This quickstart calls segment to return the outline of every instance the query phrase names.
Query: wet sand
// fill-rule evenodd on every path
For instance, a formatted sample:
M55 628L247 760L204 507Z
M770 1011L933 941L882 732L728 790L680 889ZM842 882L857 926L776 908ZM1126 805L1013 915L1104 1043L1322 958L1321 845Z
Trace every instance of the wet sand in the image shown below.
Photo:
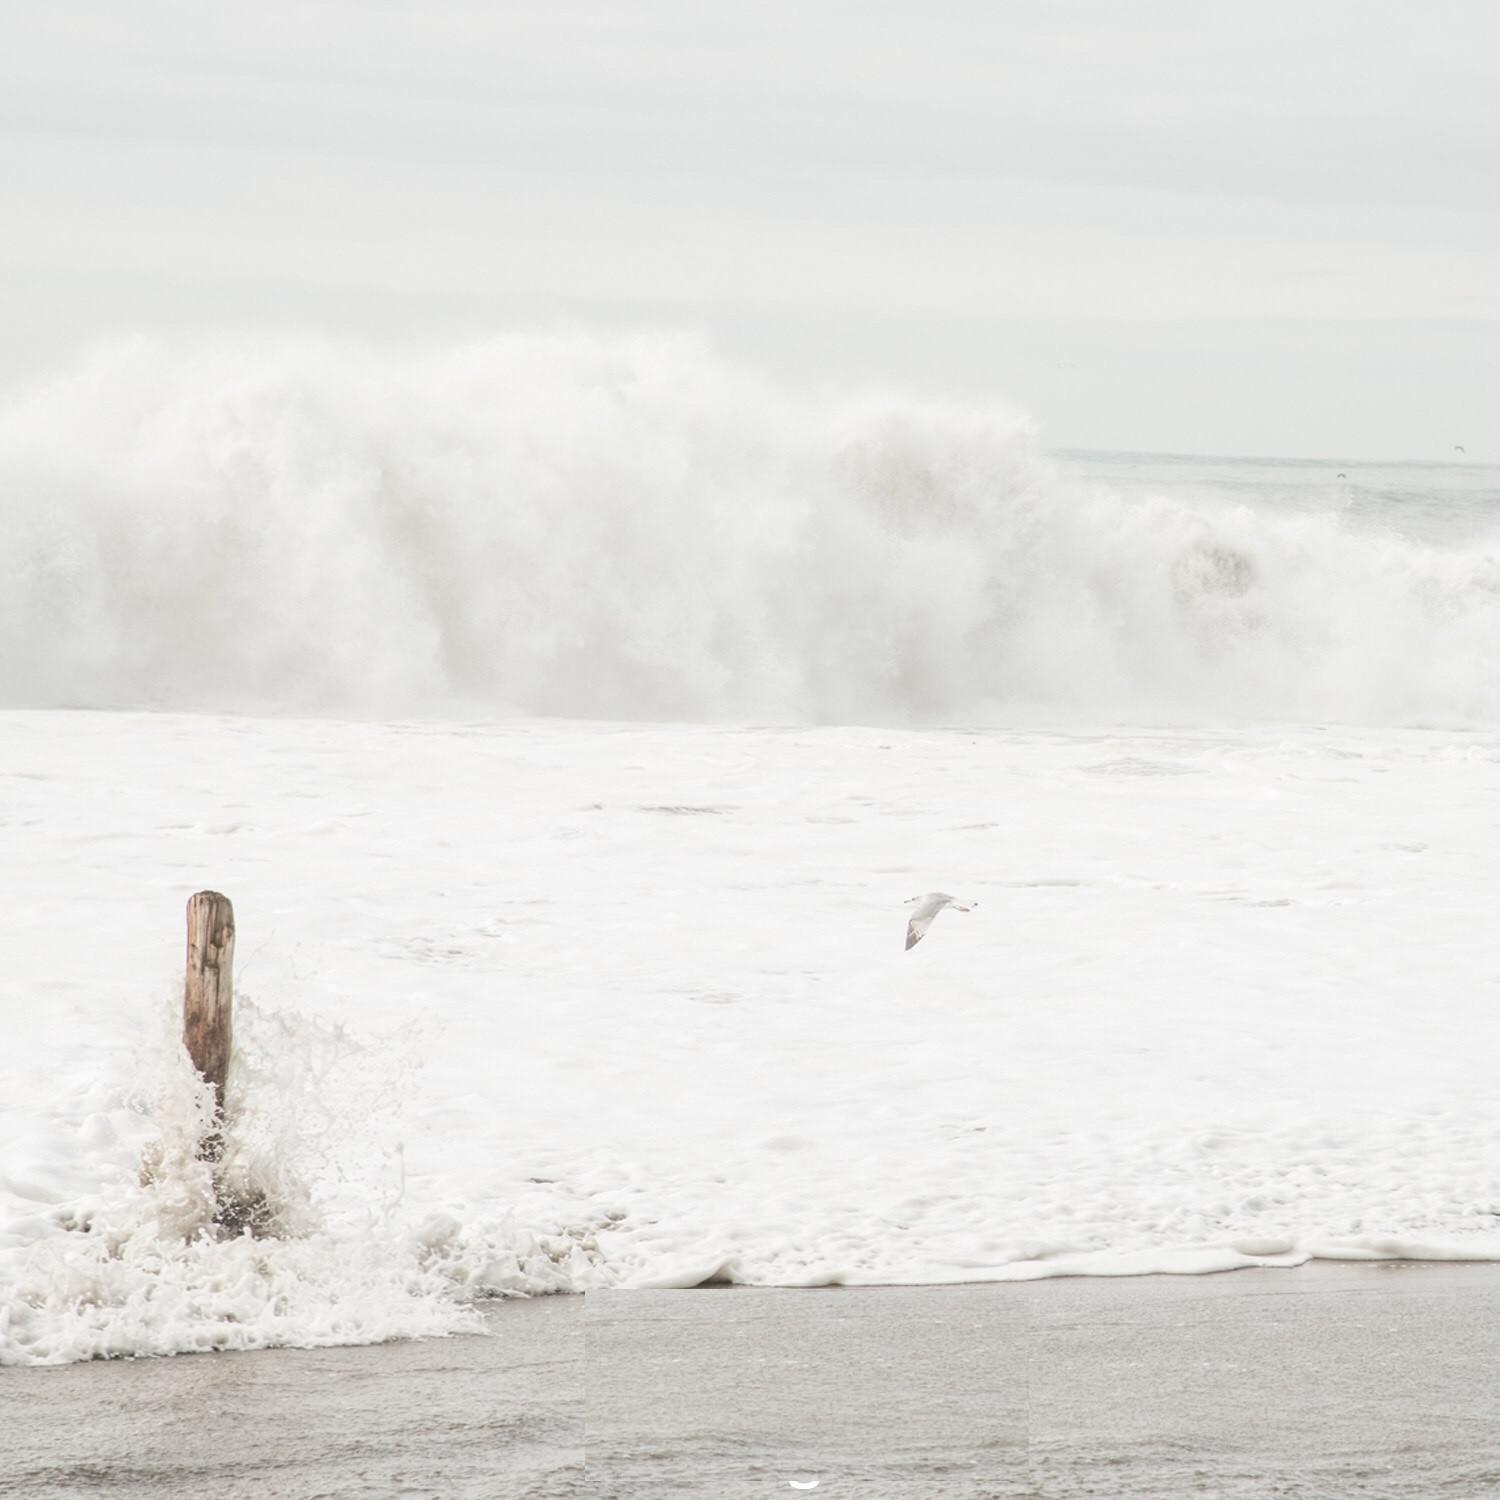
M1500 1266L1318 1263L1301 1268L1188 1277L1082 1278L1013 1285L887 1290L610 1294L589 1297L589 1464L600 1494L632 1498L674 1489L725 1497L796 1493L788 1482L817 1479L820 1497L1097 1497L1101 1500L1187 1496L1255 1500L1277 1497L1491 1497L1500 1493Z
M0 1371L0 1496L42 1500L80 1496L133 1500L310 1500L316 1497L562 1497L581 1493L584 1299L561 1297L497 1304L487 1319L493 1335L320 1349L220 1353Z
M1182 1278L1075 1279L1003 1286L607 1293L499 1304L489 1311L489 1336L347 1349L197 1356L0 1372L0 1496L265 1497L504 1496L789 1495L816 1479L820 1497L1070 1497L1480 1497L1500 1493L1500 1266L1324 1263L1297 1269Z

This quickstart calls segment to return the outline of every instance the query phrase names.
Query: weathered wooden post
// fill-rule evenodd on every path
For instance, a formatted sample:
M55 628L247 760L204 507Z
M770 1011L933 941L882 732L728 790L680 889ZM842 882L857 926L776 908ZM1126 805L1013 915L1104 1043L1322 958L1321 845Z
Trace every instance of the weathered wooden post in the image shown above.
M199 1158L217 1162L222 1152L221 1120L232 1045L232 968L235 929L232 904L225 896L213 891L201 891L191 897L187 906L187 963L183 1018L183 1040L193 1066L213 1088L213 1118L211 1127L198 1146Z

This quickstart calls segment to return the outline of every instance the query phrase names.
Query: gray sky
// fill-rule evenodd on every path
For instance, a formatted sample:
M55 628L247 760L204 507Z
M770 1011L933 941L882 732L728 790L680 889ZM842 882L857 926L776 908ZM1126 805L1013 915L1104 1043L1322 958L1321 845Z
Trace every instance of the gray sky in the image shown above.
M705 330L724 351L794 379L1003 397L1032 413L1055 445L1394 458L1500 457L1500 8L1490 0L1259 0L1254 6L1199 0L857 0L549 0L544 4L308 0L228 5L0 0L0 168L6 224L0 244L1 377L13 385L118 332L281 329L430 342L554 325Z

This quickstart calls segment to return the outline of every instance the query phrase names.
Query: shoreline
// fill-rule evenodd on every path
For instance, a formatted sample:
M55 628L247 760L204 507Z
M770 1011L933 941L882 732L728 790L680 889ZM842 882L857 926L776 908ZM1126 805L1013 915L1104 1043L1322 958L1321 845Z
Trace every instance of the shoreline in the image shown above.
M95 1362L0 1374L0 1496L184 1497L207 1490L226 1500L264 1494L269 1470L282 1500L389 1492L420 1496L647 1496L667 1487L746 1498L818 1479L820 1494L873 1496L1257 1495L1273 1477L1286 1495L1414 1496L1483 1485L1500 1472L1500 1437L1493 1437L1489 1374L1500 1365L1500 1266L1390 1260L1375 1264L1315 1263L1296 1275L1077 1277L933 1287L711 1288L730 1297L641 1290L504 1301L484 1308L484 1333L360 1346Z

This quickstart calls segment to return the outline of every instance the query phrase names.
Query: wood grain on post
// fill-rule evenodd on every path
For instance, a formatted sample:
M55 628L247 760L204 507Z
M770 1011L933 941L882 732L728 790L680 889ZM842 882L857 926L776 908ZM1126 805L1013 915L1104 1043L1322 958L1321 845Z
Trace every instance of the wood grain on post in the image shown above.
M232 903L218 892L204 891L191 896L187 908L188 940L183 1032L183 1040L193 1066L213 1088L215 1127L206 1139L200 1154L217 1158L220 1146L217 1125L222 1113L232 1045L232 967L235 930Z

